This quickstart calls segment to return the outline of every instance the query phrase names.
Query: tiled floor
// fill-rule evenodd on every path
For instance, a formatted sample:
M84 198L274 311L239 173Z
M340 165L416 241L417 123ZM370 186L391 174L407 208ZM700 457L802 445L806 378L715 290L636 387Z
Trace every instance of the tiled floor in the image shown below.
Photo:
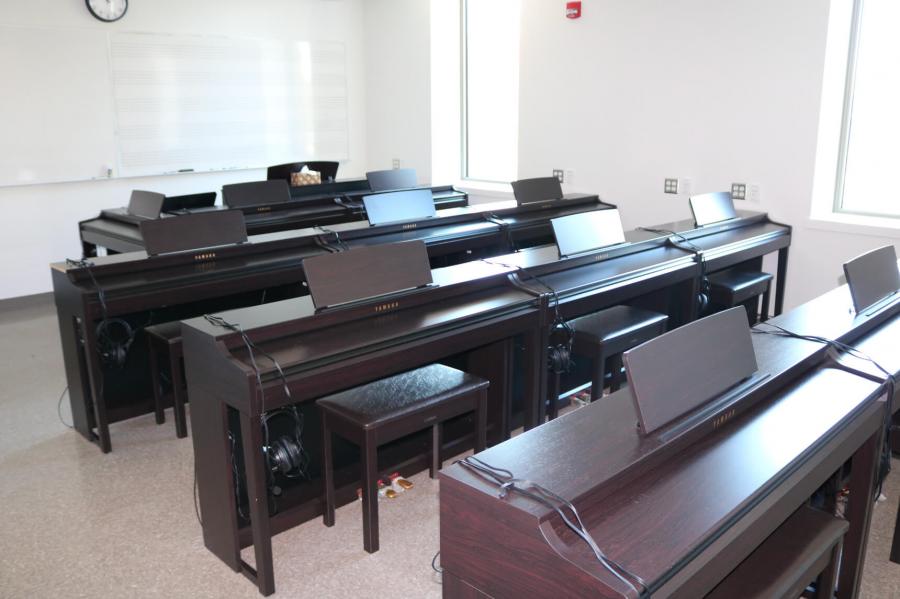
M61 424L56 415L58 395L65 385L54 310L46 299L5 306L0 313L0 386L0 501L6 516L0 528L0 597L259 597L255 588L242 576L233 572L204 548L192 501L193 459L190 439L176 440L170 411L166 425L157 427L150 415L113 426L114 453L106 455ZM415 488L381 505L381 550L373 555L364 553L358 502L338 509L336 526L328 530L316 519L274 538L277 597L440 597L441 587L429 564L438 546L438 485L423 473L413 478ZM863 585L864 598L900 598L900 566L889 563L887 558L900 487L900 463L884 489L889 500L876 506ZM69 420L68 402L64 400L62 413Z

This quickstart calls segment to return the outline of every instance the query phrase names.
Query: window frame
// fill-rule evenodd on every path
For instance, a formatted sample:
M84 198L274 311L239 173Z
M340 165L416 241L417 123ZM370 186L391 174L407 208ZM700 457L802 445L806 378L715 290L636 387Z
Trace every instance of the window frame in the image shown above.
M844 207L845 196L846 170L850 147L850 138L856 83L857 64L859 56L859 44L864 6L864 0L853 0L851 12L851 18L846 70L844 78L843 101L841 117L832 209L832 214L840 214L893 219L900 223L900 214L856 210Z
M468 21L468 4L470 0L460 0L460 95L460 181L467 183L483 183L491 185L508 185L510 181L488 178L478 178L470 176L469 159L469 105L468 64L469 60L468 43L469 26Z

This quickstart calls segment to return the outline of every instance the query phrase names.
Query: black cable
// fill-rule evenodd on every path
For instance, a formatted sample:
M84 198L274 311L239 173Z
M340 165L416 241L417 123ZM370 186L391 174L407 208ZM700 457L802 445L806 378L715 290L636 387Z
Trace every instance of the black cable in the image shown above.
M338 232L326 227L318 225L315 225L313 228L321 231L327 234L334 235L336 243L337 243L341 250L347 251L351 250L348 244L342 240Z
M198 502L198 479L196 467L196 463L195 462L194 471L194 475L193 496L195 512L196 517L198 522L202 527L203 523L200 514Z
M443 569L440 567L436 565L436 563L440 555L440 551L439 551L437 552L436 552L431 561L431 566L433 570L439 574L443 574Z
M561 374L569 371L572 365L571 358L574 344L575 332L560 311L560 298L556 289L537 276L529 272L520 266L503 263L482 258L481 261L492 265L513 269L518 274L524 275L533 280L546 289L551 295L553 299L554 320L551 326L551 331L558 328L563 330L566 336L565 342L559 346L549 348L551 353L548 359L554 374Z
M709 284L707 278L708 270L704 253L702 249L687 238L682 234L672 230L660 228L642 227L637 228L643 231L660 234L665 234L671 236L666 240L677 248L692 253L695 257L700 265L701 271L701 278L702 284L707 288ZM702 293L708 293L708 289L702 289ZM671 237L675 237L677 242L672 240Z
M599 547L584 524L574 504L542 486L529 480L516 478L511 471L492 466L473 456L469 456L459 461L460 465L481 475L499 486L498 498L505 499L512 491L554 510L558 514L565 525L587 544L601 565L629 588L638 597L650 597L649 587L643 579L606 555ZM574 516L574 520L565 513L564 508ZM644 589L641 591L635 586L635 582Z
M260 396L260 411L263 415L261 419L263 429L266 455L268 464L268 452L271 446L267 415L265 408L265 392L262 380L262 374L256 359L255 352L257 352L269 360L275 368L281 380L285 395L289 403L294 403L284 371L278 361L270 354L261 348L252 341L240 325L229 322L217 315L205 314L204 318L209 323L226 329L239 334L248 352L248 356L255 375ZM309 459L302 443L302 438L304 423L303 415L295 405L291 405L296 421L296 433L295 438L299 449L298 475L288 478L296 478L305 474ZM239 485L239 479L234 458L233 463L236 484ZM234 456L234 442L232 438L232 453ZM238 498L238 507L241 502ZM239 510L240 516L244 515Z
M62 401L66 394L69 388L70 387L66 386L60 395L58 400L57 411L60 422L68 428L73 429L74 426L64 421L61 410Z

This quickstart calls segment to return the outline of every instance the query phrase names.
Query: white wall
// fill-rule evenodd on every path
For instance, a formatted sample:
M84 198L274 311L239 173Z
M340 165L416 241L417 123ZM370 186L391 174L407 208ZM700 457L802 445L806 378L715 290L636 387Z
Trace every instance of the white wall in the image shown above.
M30 2L8 3L0 15L0 25L70 29L92 29L226 35L254 38L343 41L346 45L349 108L348 117L350 136L349 160L341 166L341 177L362 175L367 168L366 147L365 45L364 0L268 0L264 3L214 0L131 2L126 16L118 23L104 25L89 15L82 1L34 0ZM189 174L155 177L0 188L0 256L0 299L49 291L51 286L48 263L70 257L80 257L77 222L94 216L102 209L126 204L130 191L135 188L154 190L172 195L221 189L224 184L265 178L264 171L249 170L214 174ZM48 81L47 92L53 93L53 83ZM16 160L11 156L0 156L0 160ZM107 64L97 64L94 68L105 69Z
M365 0L365 16L366 38L365 42L367 110L367 150L369 170L392 169L392 159L398 159L402 168L416 168L420 183L431 183L430 98L431 75L430 58L430 2L426 0Z
M564 18L563 3L523 0L521 51L519 177L549 175L552 168L575 169L573 190L598 192L603 199L619 205L627 229L689 217L686 195L663 195L664 177L690 177L694 193L729 189L733 181L759 184L762 202L745 204L745 209L767 211L774 219L794 225L786 303L793 306L836 286L843 260L891 240L855 233L842 233L814 228L808 222L812 195L829 4L821 0L722 0L714 2L707 0L600 0L584 3L584 16L575 22Z

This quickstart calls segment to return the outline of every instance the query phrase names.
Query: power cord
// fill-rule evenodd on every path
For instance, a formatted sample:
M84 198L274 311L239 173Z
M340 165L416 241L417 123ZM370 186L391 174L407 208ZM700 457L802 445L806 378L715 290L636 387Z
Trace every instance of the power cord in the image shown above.
M440 574L444 573L442 567L436 565L436 564L441 552L437 551L434 555L431 561L431 567L436 573Z
M65 426L71 429L75 429L73 425L66 422L63 418L61 410L62 402L68 391L70 387L66 386L60 395L58 400L57 411L60 422Z
M498 499L505 499L514 492L552 509L558 514L565 525L587 544L600 564L631 590L639 598L650 597L649 587L643 579L606 555L599 547L584 524L575 506L568 500L532 481L516 478L511 471L490 465L472 455L457 462L462 466L493 482L499 486ZM643 589L639 591L635 583ZM565 511L570 513L571 517Z
M201 517L198 502L198 479L196 467L196 463L195 461L194 472L193 497L194 502L195 514L198 522L202 528L203 524Z
M555 375L567 372L571 366L571 359L574 342L575 332L560 311L560 299L557 290L539 277L529 272L520 266L486 259L480 260L487 264L513 269L516 273L524 276L534 281L549 292L553 300L554 320L551 326L551 330L561 329L565 333L566 339L563 344L550 347L548 359L549 365ZM526 292L533 293L531 289L524 288Z
M692 253L700 266L700 276L701 286L699 298L699 306L701 312L705 309L709 302L710 284L708 277L708 267L703 250L682 234L672 230L662 228L642 227L638 227L638 230L654 233L668 235L667 241L673 246L679 249ZM677 240L672 240L673 236Z
M265 407L265 392L262 380L262 373L256 359L257 352L269 360L275 368L280 378L285 395L289 403L293 403L292 395L284 372L280 364L272 355L261 348L252 341L240 325L229 322L217 315L205 314L204 319L211 324L239 334L248 352L248 356L255 375L260 396L260 412L264 415L261 419L264 435L264 450L270 476L272 468L270 460L273 447L271 443L267 415ZM292 470L297 470L296 474L292 476L285 470L285 475L290 478L305 477L309 461L309 457L302 444L302 434L304 423L303 415L293 404L291 408L296 423L295 428L296 454L291 458ZM232 455L232 463L239 516L248 519L242 512L240 498L240 479L235 458L235 438L229 430L228 436L231 443Z
M342 240L338 232L332 229L318 225L316 225L312 228L334 236L336 242L341 250L346 251L351 250L348 244Z

